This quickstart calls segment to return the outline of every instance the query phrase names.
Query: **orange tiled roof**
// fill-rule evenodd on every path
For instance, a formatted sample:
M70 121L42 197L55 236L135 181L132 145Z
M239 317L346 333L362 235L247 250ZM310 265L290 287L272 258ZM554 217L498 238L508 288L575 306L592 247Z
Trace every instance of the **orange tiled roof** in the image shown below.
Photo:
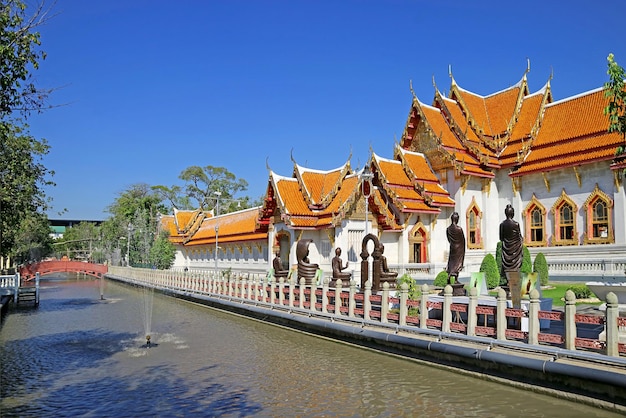
M310 170L301 170L301 176L307 173L313 173L306 181L316 178L317 185L333 184L333 193L321 200L324 206L319 204L311 206L308 201L306 192L301 189L301 182L296 178L288 178L272 173L271 179L281 210L284 222L295 228L320 228L330 226L340 221L347 212L348 208L356 200L356 194L359 190L359 178L354 174L342 176L337 176L338 169L328 172L314 172ZM322 179L318 175L326 175L329 179ZM320 186L317 190L321 190Z
M592 162L609 160L613 159L616 147L623 143L622 137L617 133L608 133L608 118L603 114L603 110L607 103L603 89L597 89L573 97L546 105L542 125L527 157L519 169L510 175L515 176L535 172L543 172Z
M338 190L344 177L350 172L350 166L347 162L344 166L328 171L312 170L295 164L294 170L294 174L302 187L305 198L310 205L317 206L322 206L328 203L333 197Z
M409 177L401 161L385 159L373 153L372 161L372 165L377 173L378 187L383 189L398 209L403 212L416 212L439 213L440 209L437 207L428 205L425 201L425 197L420 194L414 185L414 181L420 181ZM420 171L424 168L416 167L416 171ZM426 165L426 159L422 162ZM434 173L430 173L434 176Z
M219 242L240 242L245 241L267 239L267 231L258 231L257 226L259 211L259 207L247 209L222 215L215 217L205 218L196 232L190 237L185 237L184 234L174 233L170 230L170 241L177 243L183 243L186 245L206 245L215 243L215 226L218 225L218 236Z

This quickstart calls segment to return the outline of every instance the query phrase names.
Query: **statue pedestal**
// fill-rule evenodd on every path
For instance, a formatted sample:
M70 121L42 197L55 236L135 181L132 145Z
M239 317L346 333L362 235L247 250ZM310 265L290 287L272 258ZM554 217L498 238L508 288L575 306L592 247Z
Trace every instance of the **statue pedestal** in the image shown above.
M453 291L452 295L455 296L465 296L466 294L465 290L464 285L463 283L455 283L451 285L453 289Z
M507 271L506 274L508 282L508 287L510 290L510 297L512 301L513 308L520 309L521 307L521 277L519 271Z

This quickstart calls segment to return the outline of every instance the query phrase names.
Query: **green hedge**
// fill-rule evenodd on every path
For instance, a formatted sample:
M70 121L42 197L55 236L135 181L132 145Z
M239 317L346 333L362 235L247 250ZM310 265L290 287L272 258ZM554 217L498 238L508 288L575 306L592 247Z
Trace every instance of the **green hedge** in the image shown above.
M548 284L549 280L548 264L544 254L542 253L538 253L534 261L534 269L533 267L534 272L538 273L540 281L541 286L545 286Z
M445 287L448 283L448 273L444 270L437 274L437 275L433 283L435 287Z
M498 267L495 259L492 254L488 253L484 257L480 267L479 271L485 273L487 284L487 288L492 289L499 285L500 279L500 275Z
M587 287L587 285L582 284L580 285L575 285L569 286L567 290L571 290L575 295L577 299L586 299L591 297L594 295L592 291Z

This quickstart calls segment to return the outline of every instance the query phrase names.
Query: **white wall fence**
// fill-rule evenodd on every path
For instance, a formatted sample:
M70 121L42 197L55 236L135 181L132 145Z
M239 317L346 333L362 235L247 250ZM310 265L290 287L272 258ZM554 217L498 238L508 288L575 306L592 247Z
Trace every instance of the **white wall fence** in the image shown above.
M294 281L287 282L256 273L224 275L209 271L197 272L181 272L110 266L108 274L125 281L166 291L172 291L253 303L256 307L266 305L268 309L287 308L292 312L334 320L340 318L364 325L394 325L411 328L414 333L430 329L461 336L490 338L496 341L512 340L535 346L554 346L571 350L583 350L614 357L626 356L626 344L620 341L620 331L623 339L626 332L626 317L619 317L619 308L615 294L610 293L606 301L605 315L584 315L576 313L576 298L570 290L565 294L566 304L564 311L540 311L539 294L534 288L531 292L528 310L507 307L506 293L502 289L494 299L495 303L483 304L484 297L478 298L475 287L471 289L467 303L458 303L458 298L453 298L451 286L446 286L442 301L432 300L428 286L423 285L420 300L409 300L407 284L403 284L401 289L391 290L385 282L382 291L373 295L369 281L362 292L358 291L355 281L351 281L348 287L342 287L341 280L331 289L326 278L321 286L307 286L303 279L299 284ZM604 328L603 340L579 337L583 328L590 325ZM547 321L550 326L539 326Z

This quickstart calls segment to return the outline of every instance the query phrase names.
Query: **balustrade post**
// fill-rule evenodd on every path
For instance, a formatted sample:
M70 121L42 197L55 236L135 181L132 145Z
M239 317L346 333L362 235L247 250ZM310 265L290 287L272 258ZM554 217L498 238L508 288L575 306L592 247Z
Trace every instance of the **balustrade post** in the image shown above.
M250 281L251 280L243 279L242 279L244 286L245 292L246 290L246 295L244 298L248 300L252 300L252 285Z
M282 276L279 280L279 303L280 305L284 305L284 290L285 284L284 279Z
M370 314L371 310L372 283L370 280L367 280L364 286L365 286L363 298L363 302L364 318L366 320L370 320L371 318Z
M496 315L497 319L496 332L496 338L500 340L506 340L507 319L506 314L507 305L506 292L504 289L500 288L497 295L497 304Z
M269 284L270 288L270 304L275 304L275 300L276 294L275 295L276 286L275 279L273 280L271 280Z
M290 280L289 285L289 307L294 307L294 300L295 288L294 290L295 284L295 280L296 280L293 276Z
M576 317L576 296L572 290L567 290L565 294L565 317L564 321L565 333L565 348L569 350L576 350L575 343L577 335L577 329L575 315Z
M444 298L442 310L442 332L450 333L450 325L452 321L452 310L451 312L452 295L453 291L452 286L446 285L444 289Z
M386 280L382 286L381 310L381 322L383 323L387 323L388 321L389 305L389 284Z
M467 314L467 336L476 336L476 329L478 321L477 318L478 294L478 289L475 287L471 287L469 293L469 300Z
M342 302L341 300L342 286L342 281L339 279L336 280L335 291L335 315L341 315L341 311L340 310Z
M39 305L40 299L40 274L41 273L37 272L35 278L35 304L38 305ZM614 324L617 325L617 324L618 323Z
M322 288L322 312L324 313L328 313L327 307L328 305L328 296L329 284L329 280L326 276L323 281Z
M408 313L408 303L407 305L408 297L408 283L402 283L400 287L400 300L399 325L406 326L407 322L406 320Z
M356 299L355 301L356 289L356 281L354 280L350 280L349 291L348 315L350 317L354 317L355 315Z
M619 340L619 331L618 322L619 310L618 299L614 292L609 292L606 297L605 327L606 335L606 354L609 356L619 357L619 352L618 348Z
M315 283L312 283L310 287L310 310L312 311L316 311L317 296L316 293L317 287Z
M304 308L305 296L306 280L303 276L300 280L299 285L299 308L303 309Z
M428 303L428 298L430 289L427 284L423 284L421 289L420 304L419 314L420 328L425 329L427 328L427 322L429 318Z
M530 292L530 301L528 315L529 326L528 327L528 343L534 345L539 344L539 334L540 330L539 313L540 308L539 293L534 287Z

